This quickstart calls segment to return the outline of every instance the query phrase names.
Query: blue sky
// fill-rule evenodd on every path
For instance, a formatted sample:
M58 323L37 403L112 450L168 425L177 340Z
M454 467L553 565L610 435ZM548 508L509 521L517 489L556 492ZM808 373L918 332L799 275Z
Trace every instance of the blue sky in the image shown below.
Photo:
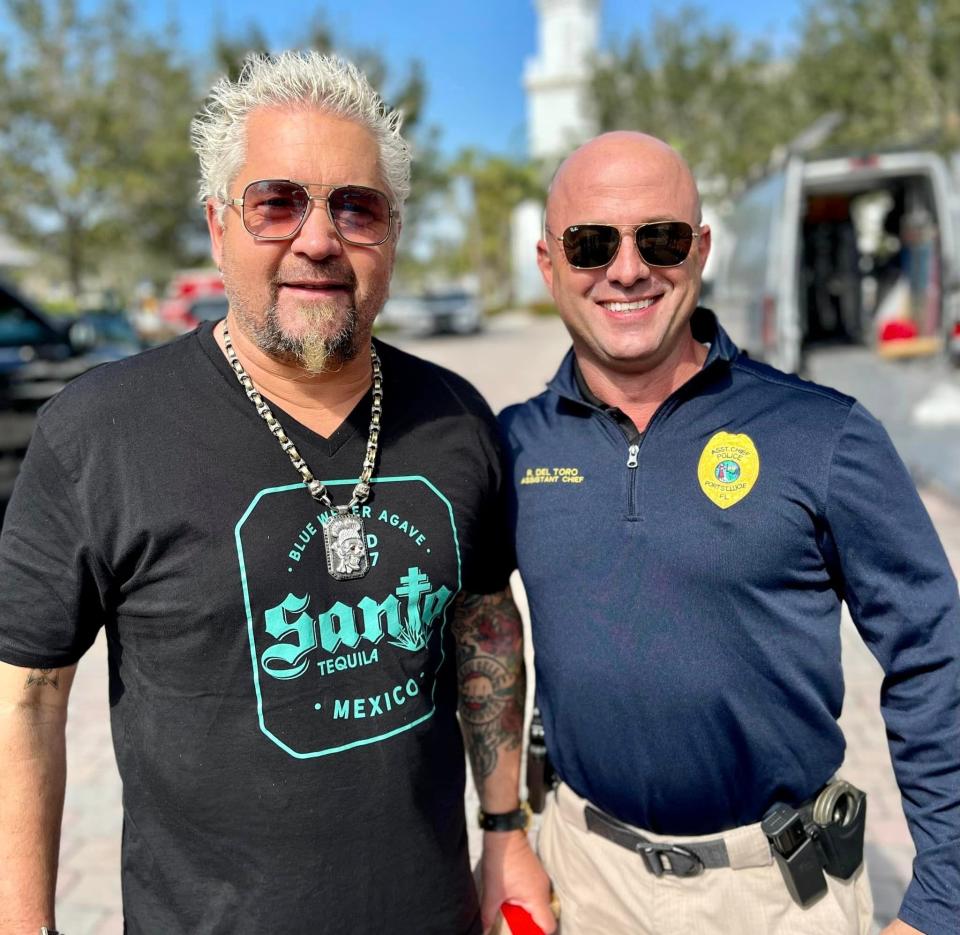
M441 129L440 149L450 155L465 146L519 156L525 153L525 103L521 83L524 61L536 52L536 21L533 0L340 0L312 4L287 0L213 0L140 0L141 19L146 28L158 28L173 16L179 24L186 48L199 57L217 28L228 34L243 33L248 25L256 22L276 49L295 46L299 28L314 10L323 12L337 39L349 45L377 48L397 75L404 73L410 60L418 57L424 65L429 86L425 120ZM803 6L803 0L704 0L699 5L709 23L731 23L747 38L765 37L782 46L788 43ZM602 27L605 47L648 27L658 4L645 0L603 0ZM90 10L98 0L85 0L83 6ZM668 12L678 9L677 3L664 6Z

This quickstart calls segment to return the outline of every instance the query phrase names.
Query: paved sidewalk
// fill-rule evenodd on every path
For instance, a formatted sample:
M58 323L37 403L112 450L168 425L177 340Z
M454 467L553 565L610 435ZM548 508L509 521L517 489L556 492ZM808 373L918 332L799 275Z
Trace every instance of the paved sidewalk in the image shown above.
M122 823L120 783L114 759L109 720L106 641L102 633L80 664L71 693L67 729L67 789L63 820L57 903L57 925L69 935L117 935L123 931L120 903L120 842Z

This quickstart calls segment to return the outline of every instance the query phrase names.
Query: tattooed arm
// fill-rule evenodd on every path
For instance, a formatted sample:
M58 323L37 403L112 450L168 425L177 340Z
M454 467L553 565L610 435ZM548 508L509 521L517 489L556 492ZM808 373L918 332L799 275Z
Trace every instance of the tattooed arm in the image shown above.
M509 590L491 595L462 595L455 609L453 628L457 644L459 706L462 729L482 807L488 812L503 812L518 808L520 760L525 692L525 673L521 620Z
M59 669L31 669L0 663L0 773L3 777L0 814L0 932L37 932L41 925L55 927L54 899L65 782L65 730L67 701L76 666Z
M453 630L456 639L461 727L482 809L491 813L511 812L519 806L519 784L525 690L522 622L509 589L492 595L462 595L454 609ZM522 905L546 933L554 932L555 921L549 908L549 881L530 847L525 831L484 832L481 901L484 932L494 923L500 904L506 900Z

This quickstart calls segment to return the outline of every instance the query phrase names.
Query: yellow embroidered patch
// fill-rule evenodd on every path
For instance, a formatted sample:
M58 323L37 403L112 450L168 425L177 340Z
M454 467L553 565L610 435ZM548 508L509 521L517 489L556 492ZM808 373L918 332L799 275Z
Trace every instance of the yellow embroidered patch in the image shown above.
M528 467L520 480L521 485L578 484L582 483L585 478L577 467Z
M718 432L712 436L703 450L698 463L698 481L703 492L718 508L727 509L746 497L751 491L759 476L760 462L756 447L749 435Z

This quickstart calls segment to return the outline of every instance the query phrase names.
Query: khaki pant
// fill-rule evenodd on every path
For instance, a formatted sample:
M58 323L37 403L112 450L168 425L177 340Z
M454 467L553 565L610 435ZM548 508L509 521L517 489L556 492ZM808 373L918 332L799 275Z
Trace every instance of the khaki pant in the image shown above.
M560 901L560 935L784 935L869 935L872 918L872 900L864 865L846 882L827 875L828 893L805 910L792 901L758 824L717 835L697 837L665 836L634 829L650 840L680 844L723 837L732 866L706 870L694 877L656 876L649 872L640 856L586 829L583 800L564 784L548 799L539 840L539 853Z

